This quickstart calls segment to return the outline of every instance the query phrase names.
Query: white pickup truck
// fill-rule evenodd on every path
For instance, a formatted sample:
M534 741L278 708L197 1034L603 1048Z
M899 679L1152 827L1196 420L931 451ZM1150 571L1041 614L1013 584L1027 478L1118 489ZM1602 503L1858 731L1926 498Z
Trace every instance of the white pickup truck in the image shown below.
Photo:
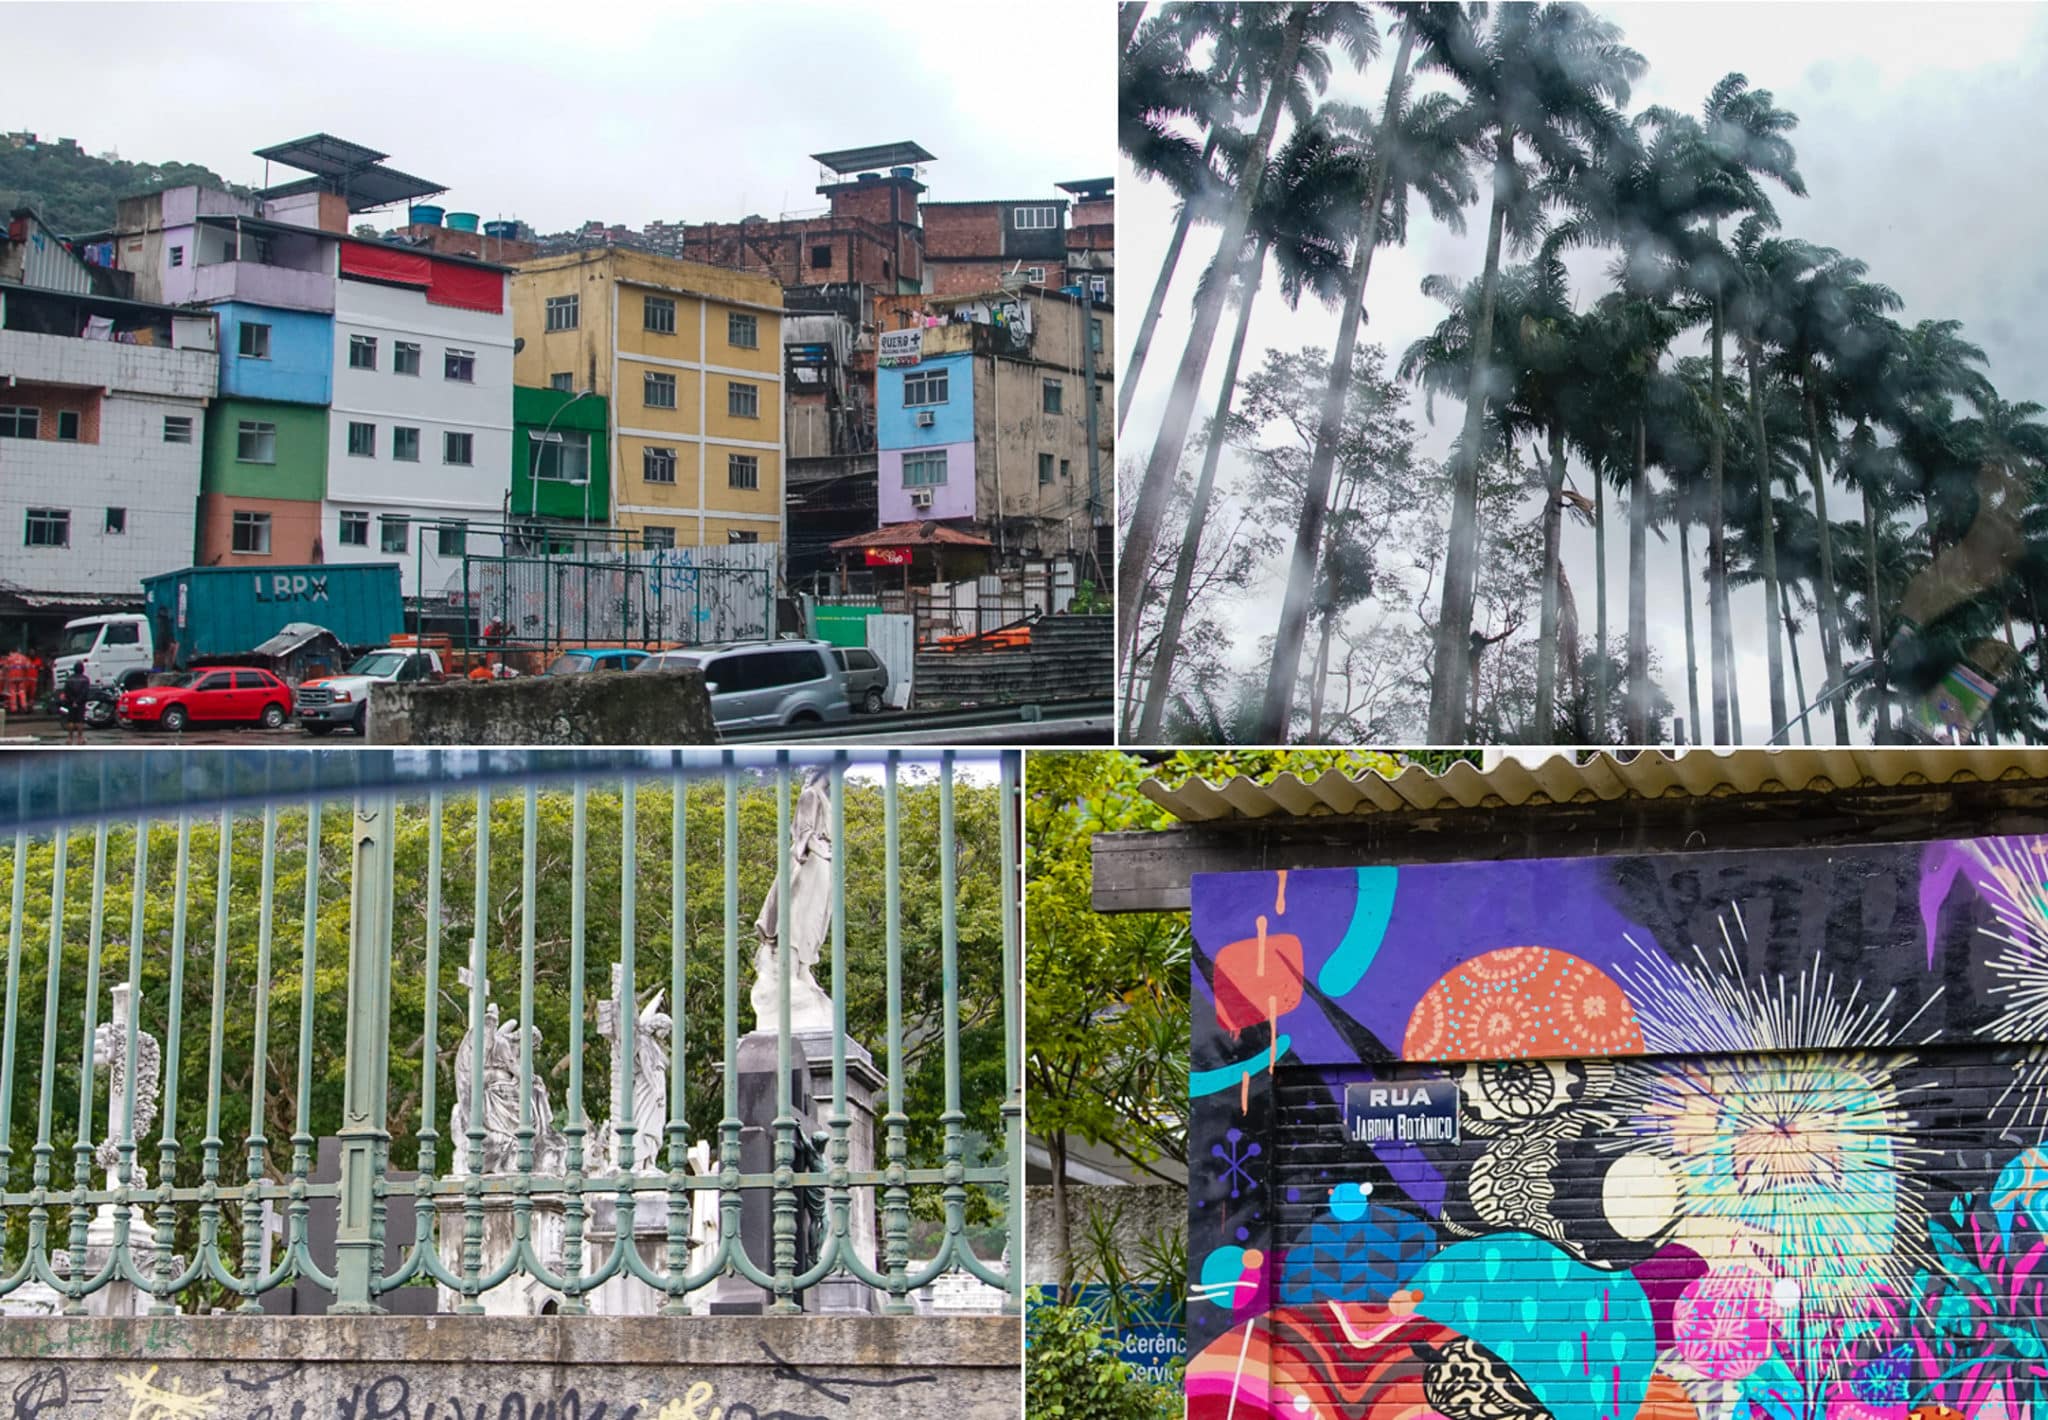
M341 674L303 683L298 690L293 713L310 735L323 736L345 727L353 729L359 736L367 734L367 710L371 686L378 684L405 684L445 680L446 672L436 650L414 647L386 647L366 653Z

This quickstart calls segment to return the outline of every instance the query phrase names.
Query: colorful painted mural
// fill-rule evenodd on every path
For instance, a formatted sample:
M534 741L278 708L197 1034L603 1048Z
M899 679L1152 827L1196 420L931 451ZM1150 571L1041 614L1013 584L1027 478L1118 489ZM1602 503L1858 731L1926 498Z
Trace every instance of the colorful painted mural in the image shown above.
M1188 1401L1193 1420L2048 1420L2048 839L2010 838L1862 847L1204 875L1195 877Z

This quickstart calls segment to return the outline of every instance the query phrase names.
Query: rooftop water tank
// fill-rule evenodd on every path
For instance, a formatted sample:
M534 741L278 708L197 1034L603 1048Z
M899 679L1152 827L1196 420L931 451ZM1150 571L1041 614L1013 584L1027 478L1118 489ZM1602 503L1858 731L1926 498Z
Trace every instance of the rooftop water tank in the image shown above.
M516 220L498 220L483 223L483 233L490 237L502 239L517 239L519 224Z
M873 183L881 181L881 174L872 172L864 172L859 175L857 180L862 183Z
M479 221L478 214L465 212L449 212L446 218L448 229L466 232L477 232Z
M911 179L914 175L914 169L909 166L897 166L890 170L893 177L901 179Z
M416 225L440 226L444 215L444 207L428 204L413 204L410 209L410 223Z

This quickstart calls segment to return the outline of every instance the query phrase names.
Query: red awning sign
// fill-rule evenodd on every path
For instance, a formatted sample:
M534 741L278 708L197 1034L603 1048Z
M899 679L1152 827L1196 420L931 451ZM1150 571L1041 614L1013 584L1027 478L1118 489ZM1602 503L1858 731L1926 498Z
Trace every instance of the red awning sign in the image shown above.
M912 561L912 549L907 547L877 548L865 548L865 565L872 567L885 566L910 566Z

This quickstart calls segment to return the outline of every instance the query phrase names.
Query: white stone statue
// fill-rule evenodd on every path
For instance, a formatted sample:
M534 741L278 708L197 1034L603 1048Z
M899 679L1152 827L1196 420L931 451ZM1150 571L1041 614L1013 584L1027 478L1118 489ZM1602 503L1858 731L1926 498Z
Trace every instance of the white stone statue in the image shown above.
M833 1024L832 1000L816 983L814 972L830 928L833 845L830 835L829 775L823 768L807 768L792 820L789 870L790 903L789 922L792 959L790 1013L792 1033L831 1031ZM778 1028L778 939L780 912L776 886L772 884L757 918L757 975L751 995L758 1031L771 1032Z
M483 1174L503 1174L516 1172L521 1098L519 1084L520 1029L516 1022L501 1021L497 1005L489 1001L486 983L485 1044L481 1114L483 1129ZM469 1171L469 1124L477 1112L472 1096L472 1072L475 1041L473 1024L458 1046L455 1073L456 1100L450 1114L449 1129L455 1152L449 1174L460 1177ZM558 1173L565 1163L566 1141L553 1124L552 1110L544 1080L536 1068L532 1082L533 1173ZM532 1038L536 1060L539 1056L541 1034L536 1026ZM462 967L457 976L464 988L470 985L470 972Z
M611 1118L606 1122L594 1152L597 1167L617 1172L620 1164L616 1123L623 1112L633 1122L633 1168L635 1173L666 1172L669 1078L668 1042L672 1031L672 1018L660 1010L664 992L659 990L639 1012L632 1032L633 1084L630 1108L620 1100L628 1033L623 1027L632 1003L623 983L622 966L612 964L612 996L599 1004L598 1030L611 1044Z
M125 982L112 987L113 1017L95 1028L92 1061L94 1070L107 1069L109 1077L108 1135L95 1152L95 1160L107 1173L108 1187L118 1187L119 1141L127 1088L127 1051L130 987ZM136 1031L136 1072L133 1135L136 1144L130 1182L136 1188L148 1186L143 1160L142 1142L157 1117L162 1052L157 1038L146 1031Z

